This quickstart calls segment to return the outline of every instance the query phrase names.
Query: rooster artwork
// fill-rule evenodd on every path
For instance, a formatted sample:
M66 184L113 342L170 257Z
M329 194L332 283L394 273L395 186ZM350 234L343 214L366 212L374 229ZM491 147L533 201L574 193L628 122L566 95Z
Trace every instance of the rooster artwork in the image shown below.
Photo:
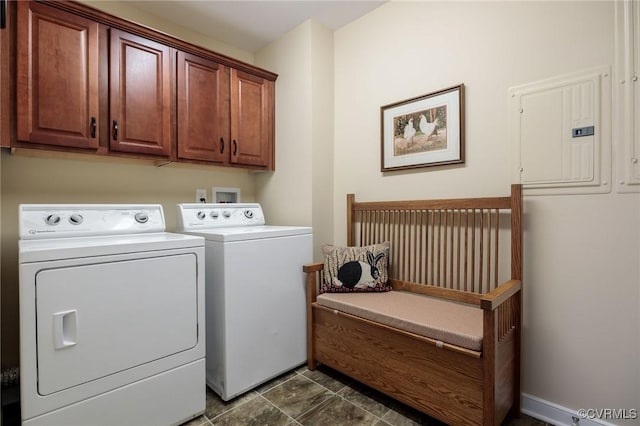
M446 149L447 147L447 125L446 121L447 113L447 105L442 105L425 110L394 117L394 126L395 130L394 143L394 156L400 156ZM417 129L414 123L418 123Z

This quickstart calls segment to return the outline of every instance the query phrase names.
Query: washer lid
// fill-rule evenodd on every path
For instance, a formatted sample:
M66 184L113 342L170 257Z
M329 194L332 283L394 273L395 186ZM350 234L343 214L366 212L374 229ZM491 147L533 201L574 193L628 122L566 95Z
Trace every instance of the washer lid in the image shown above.
M275 226L263 225L261 226L250 226L208 229L201 229L192 231L188 231L189 234L201 236L210 241L226 242L254 240L259 239L283 237L290 236L309 235L313 232L311 227L283 226Z
M19 263L23 263L77 258L164 250L204 246L204 239L198 236L162 232L158 233L103 236L32 240L19 240Z

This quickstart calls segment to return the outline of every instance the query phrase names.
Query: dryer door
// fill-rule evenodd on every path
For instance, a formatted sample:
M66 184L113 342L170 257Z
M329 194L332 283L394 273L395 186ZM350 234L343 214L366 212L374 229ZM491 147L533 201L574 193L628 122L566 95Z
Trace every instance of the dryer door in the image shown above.
M38 394L47 395L85 383L193 348L197 343L197 319L196 256L192 254L173 255L39 270L36 277Z

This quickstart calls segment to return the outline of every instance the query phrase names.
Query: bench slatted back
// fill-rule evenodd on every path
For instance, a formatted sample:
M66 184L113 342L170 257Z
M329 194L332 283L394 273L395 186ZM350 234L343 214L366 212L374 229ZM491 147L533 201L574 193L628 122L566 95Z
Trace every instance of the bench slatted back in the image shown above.
M521 185L513 185L510 197L434 200L372 202L356 202L353 194L347 194L348 230L348 244L361 246L387 241L391 242L390 265L389 274L392 285L411 283L420 284L458 293L484 294L490 292L507 279L501 265L505 256L510 255L511 267L506 273L512 279L521 279Z

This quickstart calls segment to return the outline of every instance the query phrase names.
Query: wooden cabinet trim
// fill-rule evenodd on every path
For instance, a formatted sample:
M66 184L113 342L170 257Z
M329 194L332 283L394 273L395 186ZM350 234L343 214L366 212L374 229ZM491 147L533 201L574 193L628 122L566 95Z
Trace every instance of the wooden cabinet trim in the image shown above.
M17 9L17 85L17 138L21 141L40 144L95 150L98 146L99 118L98 91L98 24L94 21L35 2L17 2ZM56 31L54 37L38 36L41 30ZM75 46L64 42L55 43L53 38L76 42ZM43 55L51 57L39 62ZM39 41L48 43L40 48ZM58 90L62 85L68 89ZM63 79L67 84L59 84Z
M5 147L9 147L15 138L15 56L15 34L16 10L14 2L7 2L5 11L6 23L6 27L0 30L0 146Z
M171 88L173 84L171 61L173 49L168 46L119 30L111 29L110 83L110 150L122 152L170 157L172 141L171 122ZM155 71L159 73L155 82L143 79L141 75L137 75L136 84L129 84L121 78L127 78L128 67L126 48L156 57ZM145 99L143 95L138 96L136 105L125 105L128 99L127 90L146 90L145 95L157 95L157 99ZM140 73L139 69L144 64L141 60L134 69L135 75ZM130 117L138 117L131 123L127 122ZM139 113L146 110L147 114Z
M176 49L212 60L220 64L246 72L250 74L259 76L265 79L273 81L277 80L277 74L261 68L246 63L219 53L203 48L157 30L119 18L84 4L78 3L74 1L69 1L43 0L43 3L51 4L54 7L64 10L83 16L114 28L118 29L167 45Z

